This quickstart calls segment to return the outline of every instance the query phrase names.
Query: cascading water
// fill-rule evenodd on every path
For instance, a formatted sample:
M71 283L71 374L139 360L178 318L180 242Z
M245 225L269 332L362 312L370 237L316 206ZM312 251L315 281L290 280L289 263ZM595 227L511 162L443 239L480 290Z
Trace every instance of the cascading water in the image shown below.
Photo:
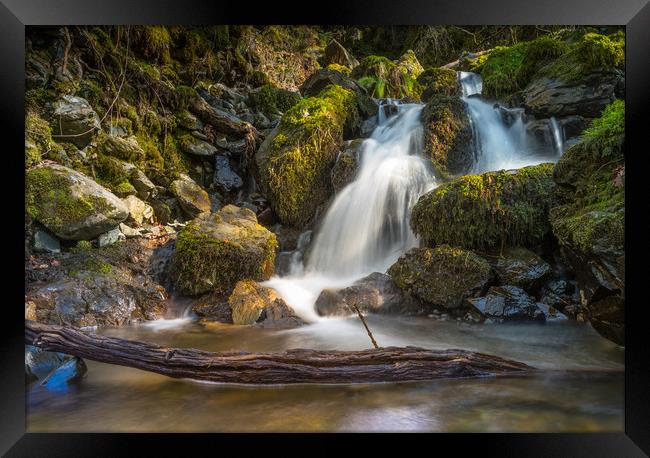
M480 75L469 72L457 72L462 91L462 97L467 106L473 133L475 160L471 173L478 173L503 169L514 169L550 161L556 156L553 150L549 155L546 146L541 144L531 135L527 132L523 109L519 108L511 109L488 102L481 97L482 89L482 81Z
M380 123L370 138L365 140L360 149L360 166L356 179L338 194L328 210L320 227L315 235L309 259L302 269L292 265L289 276L273 278L264 284L274 288L294 309L301 317L309 321L315 321L319 318L313 309L313 305L321 291L326 288L344 287L373 272L384 272L407 250L417 245L418 241L409 226L410 211L421 195L435 186L435 181L425 160L421 157L423 132L420 119L422 104L398 104L388 101L381 105L378 117ZM384 110L387 104L392 105L395 115L387 116Z

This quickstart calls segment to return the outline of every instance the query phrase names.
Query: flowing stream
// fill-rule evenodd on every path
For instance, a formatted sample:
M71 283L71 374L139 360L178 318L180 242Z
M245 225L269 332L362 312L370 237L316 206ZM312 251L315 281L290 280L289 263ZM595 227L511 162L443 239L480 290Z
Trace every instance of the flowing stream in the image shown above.
M475 324L418 317L368 315L367 321L380 346L417 346L434 349L461 348L511 358L548 371L529 376L391 384L251 386L209 384L173 379L139 370L87 361L89 371L82 381L54 393L36 383L28 386L28 432L295 431L327 431L570 432L623 431L624 350L599 336L589 324L580 322ZM292 348L356 350L371 346L358 317L323 318L316 315L313 305L323 288L344 287L373 272L383 272L403 253L419 243L409 227L410 210L420 196L438 184L421 154L423 133L420 118L423 105L385 101L380 108L378 128L360 147L358 176L334 198L320 226L298 238L299 250L291 254L289 274L266 281L311 325L285 331L255 327L197 323L190 317L188 303L175 299L166 320L116 328L102 328L98 333L175 347L187 347L215 351L281 351ZM481 96L482 82L476 74L458 74L473 130L475 163L472 172L511 168L557 160L564 148L561 128L555 120L550 120L552 136L544 143L529 134L523 111L496 106ZM396 113L387 117L384 105L389 104Z

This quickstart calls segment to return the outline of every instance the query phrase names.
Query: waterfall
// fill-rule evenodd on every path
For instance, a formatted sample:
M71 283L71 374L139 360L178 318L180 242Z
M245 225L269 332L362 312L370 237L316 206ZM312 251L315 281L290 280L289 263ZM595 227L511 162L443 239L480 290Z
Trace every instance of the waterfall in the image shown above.
M264 284L275 289L300 316L309 321L318 320L313 305L322 290L329 287L344 287L373 272L384 272L407 250L418 245L418 240L409 227L410 212L420 196L435 186L435 181L426 160L421 156L423 135L420 117L423 106L419 104L399 104L389 100L380 104L378 116L379 124L371 136L362 143L359 156L360 164L355 180L342 189L330 206L319 228L314 234L311 252L303 269L292 266L289 276L273 278Z
M556 153L558 157L562 155L564 150L564 133L562 128L555 117L550 117L551 130L552 134Z
M485 100L482 96L482 80L479 74L468 72L457 72L462 91L462 98L466 104L473 134L474 156L475 161L470 173L480 173L503 169L514 169L549 161L556 159L555 148L549 155L548 146L541 143L527 132L524 109L518 108L508 108Z

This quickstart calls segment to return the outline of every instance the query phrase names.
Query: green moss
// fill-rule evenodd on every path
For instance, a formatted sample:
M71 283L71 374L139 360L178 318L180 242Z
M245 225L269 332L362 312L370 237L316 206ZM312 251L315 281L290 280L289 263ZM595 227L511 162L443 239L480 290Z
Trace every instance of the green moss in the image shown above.
M166 63L170 61L170 56L171 38L167 27L163 26L145 26L140 29L141 33L141 39L142 47L140 48L144 56L149 58L153 58L160 62Z
M609 157L622 150L623 143L625 136L625 101L617 99L606 107L599 118L594 119L590 127L583 132L583 138L589 147L603 157Z
M567 46L567 50L555 61L540 70L540 74L557 78L570 82L581 79L593 72L601 70L608 71L623 68L625 59L625 36L622 30L610 35L603 35L595 33L587 33L575 42Z
M430 158L438 179L448 179L452 174L465 173L471 165L473 159L472 146L472 135L468 117L465 111L464 102L457 96L432 95L422 113L422 119L424 130L424 153Z
M123 182L128 180L129 172L123 163L117 159L103 154L98 154L94 164L95 166L96 178L99 183L111 189L115 189L116 186Z
M528 44L525 41L511 46L497 46L488 54L480 56L474 61L471 67L472 71L481 73L483 81L483 94L489 97L494 97L498 98L506 96L521 89L520 83L517 77L523 62Z
M312 217L317 206L326 199L329 193L329 171L334 161L345 130L350 128L358 119L355 93L336 85L329 85L316 96L303 99L285 113L279 126L275 138L270 141L268 154L256 156L263 186L267 189L274 208L281 220L287 224L302 226Z
M423 88L423 99L425 99L425 93L427 94L426 99L430 98L431 95L438 94L450 96L457 95L459 92L459 86L456 72L451 69L438 67L440 68L430 68L422 72L417 79L418 84Z
M327 65L326 69L336 71L343 74L344 75L349 77L351 74L351 70L349 67L342 65L334 63Z
M115 186L114 191L119 197L124 197L130 195L134 195L138 192L137 191L130 182L126 181L124 181Z
M25 119L26 138L25 159L25 167L28 168L40 162L45 155L56 147L56 143L52 139L51 129L48 123L33 112L28 112Z
M258 89L249 93L248 98L248 105L261 111L268 116L273 114L285 112L299 102L301 98L299 93L293 92L278 88L270 84L266 84Z
M394 98L400 98L409 96L414 97L419 97L421 89L416 79L420 72L418 69L407 55L403 56L402 60L397 64L386 57L372 55L364 58L360 63L352 72L352 77L357 79L360 85L364 87L372 97L381 98L387 97Z
M172 274L176 285L186 294L195 295L210 291L228 292L233 288L236 282L244 278L259 280L268 279L273 273L273 267L278 245L275 236L259 225L239 226L235 223L237 229L228 229L223 235L218 228L206 229L204 221L197 219L188 224L178 235L172 260ZM220 213L208 217L220 222ZM266 238L260 239L259 233L267 234ZM255 241L256 247L246 245ZM233 232L241 234L233 238Z
M415 233L421 236L428 246L447 243L470 249L485 249L497 247L535 244L541 241L549 232L548 212L553 203L553 193L555 186L552 178L553 164L543 164L536 166L525 167L513 173L506 171L490 172L479 175L467 175L445 184L422 196L413 209L411 220L411 226Z
M26 176L26 211L29 216L37 220L53 232L58 233L69 223L87 218L97 213L106 212L110 207L104 198L93 196L84 198L72 195L69 179L61 174L45 167L39 167L28 170Z

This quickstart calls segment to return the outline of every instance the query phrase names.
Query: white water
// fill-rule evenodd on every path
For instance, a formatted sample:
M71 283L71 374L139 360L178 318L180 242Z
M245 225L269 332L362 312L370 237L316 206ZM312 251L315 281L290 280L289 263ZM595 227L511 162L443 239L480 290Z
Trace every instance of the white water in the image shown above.
M546 154L545 145L540 145L532 136L527 133L524 118L524 110L519 108L511 109L503 107L498 107L493 103L485 100L481 97L482 89L482 81L480 75L469 72L459 72L459 81L461 85L464 100L467 106L472 128L475 153L475 162L471 173L479 173L504 169L514 169L549 161L554 159L556 153Z
M552 134L554 143L555 151L558 157L562 155L564 150L564 133L556 118L551 116L550 121Z
M315 236L309 259L304 267L293 265L288 276L273 278L263 284L275 289L302 318L311 322L320 320L313 306L322 289L344 287L373 272L384 272L407 250L418 245L418 241L409 226L410 212L420 196L435 187L435 180L425 160L421 157L423 132L420 120L422 105L416 104L397 105L397 114L387 118L382 106L379 111L379 124L370 138L363 142L360 152L360 165L357 177L336 196Z

